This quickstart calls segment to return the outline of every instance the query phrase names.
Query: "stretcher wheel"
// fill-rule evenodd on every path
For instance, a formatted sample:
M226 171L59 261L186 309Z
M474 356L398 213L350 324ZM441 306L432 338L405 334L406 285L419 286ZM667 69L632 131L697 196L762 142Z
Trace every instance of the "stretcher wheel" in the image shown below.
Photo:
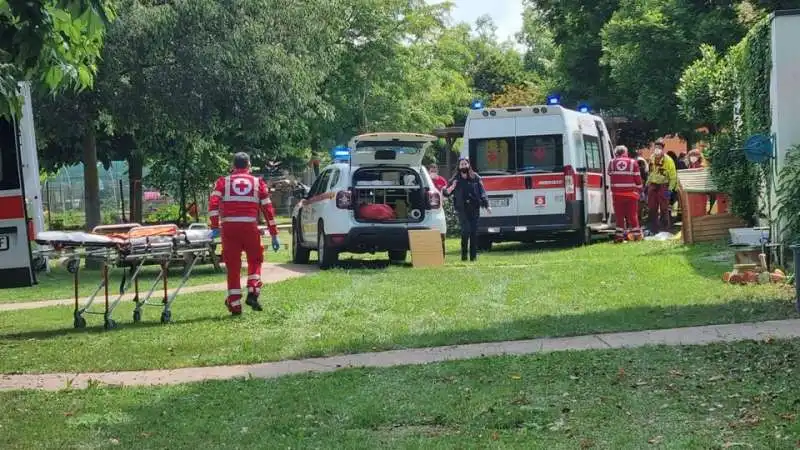
M108 318L106 318L104 323L104 327L106 330L110 330L116 328L117 326L116 322L112 319Z
M82 329L86 327L86 322L85 318L77 314L75 314L74 321L74 328L78 329Z
M134 323L138 323L141 322L142 316L142 315L141 311L137 310L136 309L133 313L133 321Z
M161 323L166 324L171 322L171 311L163 311L161 317Z

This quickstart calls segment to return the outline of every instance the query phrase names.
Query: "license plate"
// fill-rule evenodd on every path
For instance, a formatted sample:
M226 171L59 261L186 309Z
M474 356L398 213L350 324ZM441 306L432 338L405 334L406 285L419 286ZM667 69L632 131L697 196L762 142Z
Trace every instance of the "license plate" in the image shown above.
M489 199L489 203L492 208L499 208L508 207L509 205L509 199L507 198L499 198L497 199Z
M9 249L9 236L5 235L0 235L0 251L5 251Z

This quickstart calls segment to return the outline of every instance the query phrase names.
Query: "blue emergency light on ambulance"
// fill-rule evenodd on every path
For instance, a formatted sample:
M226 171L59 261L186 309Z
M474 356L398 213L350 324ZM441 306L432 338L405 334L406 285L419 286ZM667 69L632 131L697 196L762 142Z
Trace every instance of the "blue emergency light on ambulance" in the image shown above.
M350 161L351 153L351 149L345 146L336 146L331 151L331 156L334 161L339 162L345 162Z
M556 94L552 94L547 97L547 104L550 105L559 105L560 103L560 96Z

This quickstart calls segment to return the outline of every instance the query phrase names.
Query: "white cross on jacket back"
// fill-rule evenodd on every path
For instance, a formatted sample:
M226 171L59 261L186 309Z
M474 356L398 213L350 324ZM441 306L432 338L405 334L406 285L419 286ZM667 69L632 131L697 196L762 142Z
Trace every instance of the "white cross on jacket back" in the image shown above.
M211 227L215 229L226 223L258 223L259 211L263 213L268 225L270 235L275 237L278 233L274 210L266 183L261 179L250 174L248 169L236 169L230 175L221 177L217 181L209 199L209 214L211 221Z

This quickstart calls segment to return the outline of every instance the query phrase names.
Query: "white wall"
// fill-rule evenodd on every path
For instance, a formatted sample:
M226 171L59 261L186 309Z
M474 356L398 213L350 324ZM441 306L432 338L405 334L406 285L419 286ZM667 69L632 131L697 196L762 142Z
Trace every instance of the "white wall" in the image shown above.
M770 94L772 133L776 137L777 165L776 172L783 166L789 148L795 145L800 145L800 9L791 11L779 11L774 14L772 22L771 44L772 62ZM777 174L773 173L774 178L777 182ZM775 196L773 191L773 206L775 202ZM774 206L772 216L775 217Z

